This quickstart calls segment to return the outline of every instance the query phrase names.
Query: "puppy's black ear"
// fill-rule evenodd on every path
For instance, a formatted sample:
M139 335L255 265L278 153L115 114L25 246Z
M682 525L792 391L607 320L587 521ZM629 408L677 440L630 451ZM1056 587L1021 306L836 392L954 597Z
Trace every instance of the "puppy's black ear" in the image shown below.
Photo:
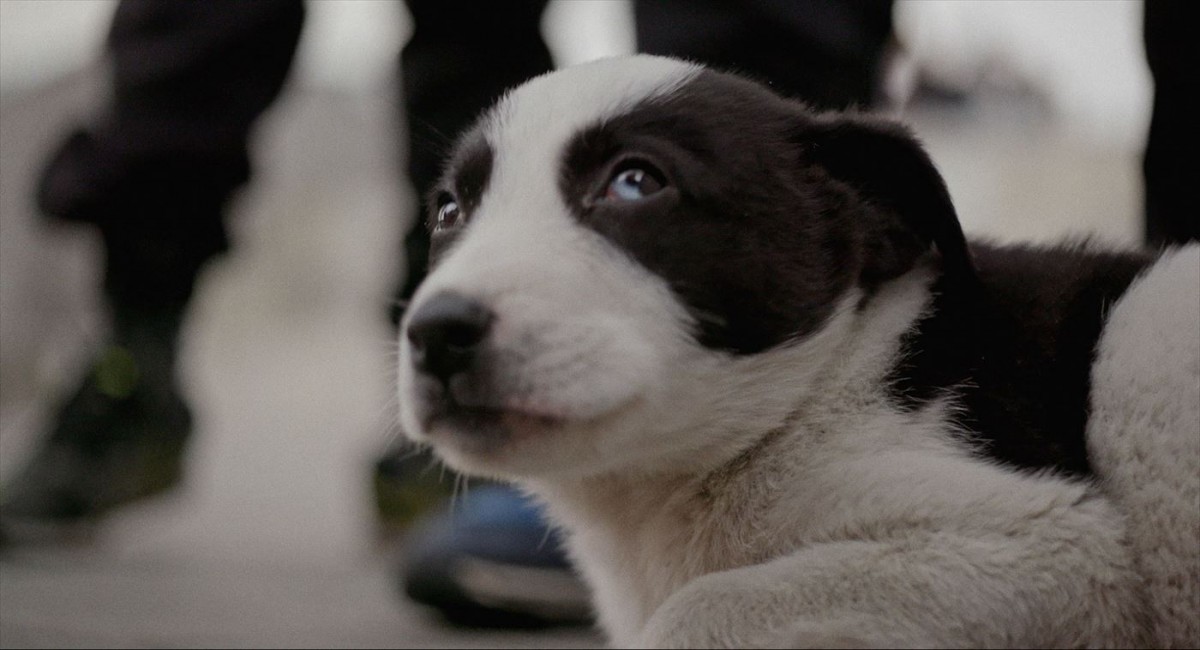
M974 282L975 274L962 230L945 184L929 157L909 131L898 124L862 115L821 115L804 130L803 139L808 160L821 166L834 178L853 188L872 208L864 215L867 239L862 280L869 284L885 281L910 269L918 258L933 247L941 254L945 276L956 281Z

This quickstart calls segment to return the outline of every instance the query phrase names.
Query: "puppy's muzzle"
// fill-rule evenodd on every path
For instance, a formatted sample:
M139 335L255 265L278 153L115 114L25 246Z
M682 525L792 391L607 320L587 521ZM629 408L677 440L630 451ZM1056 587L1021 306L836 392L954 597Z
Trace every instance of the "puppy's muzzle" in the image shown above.
M411 358L415 370L439 381L444 388L448 390L451 378L457 374L469 371L474 365L494 320L494 315L490 309L478 302L454 293L440 293L427 300L412 317L408 325L406 335L411 346Z

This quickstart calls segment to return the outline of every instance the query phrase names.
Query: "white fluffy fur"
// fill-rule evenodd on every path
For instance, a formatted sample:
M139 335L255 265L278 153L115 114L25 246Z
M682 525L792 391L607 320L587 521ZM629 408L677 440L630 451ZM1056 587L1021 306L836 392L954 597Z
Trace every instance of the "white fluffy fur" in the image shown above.
M1092 412L1088 434L1089 452L1105 493L1127 517L1129 542L1146 584L1146 593L1153 616L1153 644L1162 647L1200 647L1200 245L1169 253L1138 281L1112 309L1098 349L1093 374Z
M616 646L663 647L742 646L1107 646L1200 644L1197 628L1197 546L1200 542L1200 301L1197 295L1198 247L1166 257L1114 307L1099 350L1090 441L1101 482L1097 485L1017 472L979 461L956 437L952 409L939 404L908 415L889 404L880 380L899 351L898 341L928 307L931 274L921 267L882 288L862 310L852 291L821 331L785 347L741 359L703 349L689 335L690 317L662 282L573 220L556 186L562 149L577 128L687 81L697 68L667 59L641 57L596 63L539 78L509 95L484 125L497 154L489 188L462 239L417 292L410 313L439 291L450 290L485 302L497 316L487 344L500 352L503 391L494 405L558 419L559 425L513 416L517 434L500 446L481 447L447 429L425 430L416 415L417 392L407 344L401 345L401 421L413 439L430 443L456 469L516 480L547 501L553 517L570 532L570 552L592 587L601 623Z

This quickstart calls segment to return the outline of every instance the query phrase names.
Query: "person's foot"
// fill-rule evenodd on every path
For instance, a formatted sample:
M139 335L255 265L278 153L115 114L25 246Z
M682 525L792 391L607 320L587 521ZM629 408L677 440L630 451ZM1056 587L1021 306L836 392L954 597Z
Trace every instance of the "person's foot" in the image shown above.
M399 578L404 593L416 602L436 609L451 622L459 625L497 627L529 627L587 624L593 621L587 589L573 571L563 551L559 534L547 525L539 508L512 487L488 484L474 488L411 531L404 546Z
M86 534L97 521L112 510L147 497L161 493L178 484L182 476L184 455L192 421L190 410L174 388L174 344L183 308L137 312L133 323L128 321L129 313L122 313L115 342L104 349L72 394L56 411L49 433L15 478L0 489L0 522L8 543L64 541Z
M419 520L448 501L452 494L454 479L449 470L444 469L428 450L405 445L400 448L388 451L374 463L372 481L377 531L380 541L388 545L399 540Z

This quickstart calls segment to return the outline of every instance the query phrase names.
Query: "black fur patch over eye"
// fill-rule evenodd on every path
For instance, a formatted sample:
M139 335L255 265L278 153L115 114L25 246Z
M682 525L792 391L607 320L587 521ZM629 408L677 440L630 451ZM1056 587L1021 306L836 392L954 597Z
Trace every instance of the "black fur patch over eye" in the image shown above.
M469 143L457 159L454 181L456 196L462 207L468 215L474 212L487 188L493 168L494 156L492 147L484 138L480 137Z
M621 114L584 129L567 145L561 165L560 189L579 222L597 232L644 267L663 278L697 320L696 339L704 346L737 354L756 354L814 330L827 318L840 295L853 284L860 262L854 224L843 216L854 200L825 181L822 170L801 164L800 148L787 138L800 114L796 106L747 81L706 71L671 94L646 101ZM662 174L662 188L637 200L597 201L625 160L645 160Z
M431 208L426 221L431 234L430 265L434 265L457 237L458 233L471 219L478 207L490 180L494 161L493 148L477 129L465 136L452 158L441 182L425 203Z

